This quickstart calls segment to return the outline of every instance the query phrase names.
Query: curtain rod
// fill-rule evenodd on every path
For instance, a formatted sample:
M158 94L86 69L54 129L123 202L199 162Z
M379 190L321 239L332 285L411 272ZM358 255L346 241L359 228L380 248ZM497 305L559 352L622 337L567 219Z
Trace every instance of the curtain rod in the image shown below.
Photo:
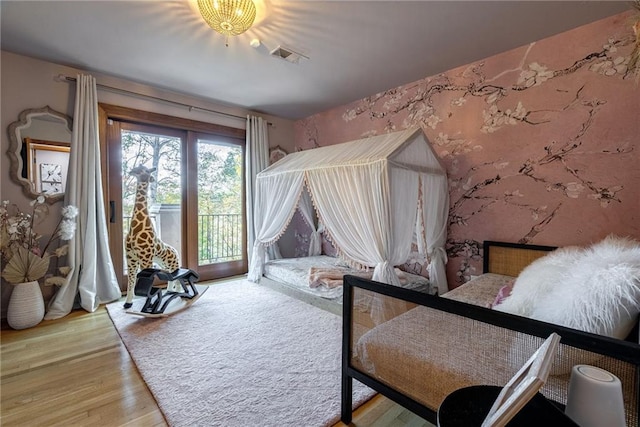
M108 91L130 95L141 98L145 98L182 107L186 108L190 111L197 110L242 120L246 120L246 117L241 116L205 108L194 106L187 104L140 93L102 84L96 83L97 87ZM62 73L54 77L54 80L62 82L76 82L77 78L63 75ZM270 122L266 122L270 127L274 124Z

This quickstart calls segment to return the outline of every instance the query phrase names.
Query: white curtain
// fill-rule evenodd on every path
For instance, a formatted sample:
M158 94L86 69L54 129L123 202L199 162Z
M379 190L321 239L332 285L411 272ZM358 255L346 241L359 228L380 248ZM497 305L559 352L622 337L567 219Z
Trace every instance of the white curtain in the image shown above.
M252 250L257 231L254 225L254 211L256 192L256 175L264 169L269 166L269 156L268 123L262 118L248 115L246 125L246 152L245 156L246 184L246 207L248 260L251 262L252 256Z
M321 234L324 228L320 223L317 227L314 218L314 210L312 201L307 188L306 187L302 193L298 207L302 216L307 224L311 227L312 231L309 244L308 256L316 256L321 254L322 245Z
M259 281L263 273L265 257L265 248L279 239L291 220L297 206L304 183L304 172L274 174L257 180L257 189L254 209L261 214L254 216L254 226L257 231L250 264L248 279L255 282Z
M421 177L423 198L428 202L424 203L422 211L427 253L429 257L430 262L427 268L429 275L430 281L438 287L438 293L441 294L448 292L448 287L445 267L447 262L447 258L445 246L449 206L449 198L447 178L446 175L435 175L423 174Z
M98 130L98 111L96 81L92 76L78 75L68 178L65 195L65 204L76 206L79 211L77 219L77 230L69 245L68 261L72 269L66 282L52 300L45 318L49 320L65 316L72 310L77 296L81 307L90 312L95 311L99 305L116 300L121 296L110 254L108 243L107 225L103 202L101 166Z
M400 282L394 270L394 266L404 263L408 257L413 230L414 230L418 196L418 176L414 173L400 169L387 170L387 161L378 161L355 168L317 169L307 171L309 188L316 203L320 218L343 256L357 265L374 267L373 280L400 286Z

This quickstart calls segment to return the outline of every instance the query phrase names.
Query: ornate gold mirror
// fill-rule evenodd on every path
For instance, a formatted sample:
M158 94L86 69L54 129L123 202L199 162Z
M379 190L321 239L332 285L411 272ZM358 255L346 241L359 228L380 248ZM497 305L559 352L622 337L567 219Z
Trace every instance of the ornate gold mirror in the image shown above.
M25 195L32 198L42 194L50 204L63 199L65 189L69 162L72 122L71 118L46 106L42 108L25 110L21 112L17 121L10 124L8 128L8 134L10 142L8 153L11 163L10 175L14 181L22 186Z

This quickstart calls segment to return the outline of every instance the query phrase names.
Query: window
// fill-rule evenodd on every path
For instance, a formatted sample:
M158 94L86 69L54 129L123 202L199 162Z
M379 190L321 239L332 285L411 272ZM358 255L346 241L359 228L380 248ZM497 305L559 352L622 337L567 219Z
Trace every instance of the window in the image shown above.
M126 289L126 256L123 243L133 216L148 216L154 225L156 235L164 242L176 248L181 257L181 266L198 272L201 281L245 273L247 269L246 250L244 163L245 130L227 127L101 104L101 127L108 166L104 172L110 220L109 234L112 256L122 289ZM129 173L135 166L143 165L153 171L146 193L148 213L135 209L138 180Z

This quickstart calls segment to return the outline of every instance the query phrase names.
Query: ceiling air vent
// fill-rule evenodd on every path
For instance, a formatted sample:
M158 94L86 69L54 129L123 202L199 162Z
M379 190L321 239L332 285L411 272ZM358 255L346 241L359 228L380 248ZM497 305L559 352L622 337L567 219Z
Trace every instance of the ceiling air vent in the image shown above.
M305 59L309 59L308 57L300 53L296 52L289 48L279 45L274 49L270 52L271 56L296 64L298 63L301 58Z

